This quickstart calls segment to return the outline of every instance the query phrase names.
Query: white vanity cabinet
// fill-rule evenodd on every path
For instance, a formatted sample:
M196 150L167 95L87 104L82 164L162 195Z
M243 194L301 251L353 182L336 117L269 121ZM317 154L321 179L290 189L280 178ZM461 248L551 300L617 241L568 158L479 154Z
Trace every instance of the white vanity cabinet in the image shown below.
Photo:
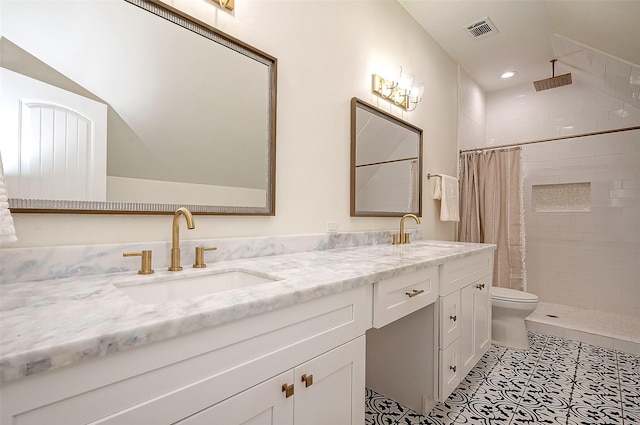
M361 425L364 421L364 332L371 324L371 287L362 287L239 320L182 336L53 370L3 384L0 400L0 423L26 425L45 424L218 424L325 424L332 423Z
M445 401L450 394L490 347L491 313L490 289L492 284L493 262L493 252L483 252L441 265L439 307L439 356L438 387L439 401Z
M363 388L364 376L364 358L365 342L362 336L299 366L178 422L179 425L208 425L218 423L228 425L238 424L251 425L292 425L297 424L314 425L337 424L362 424L359 406L364 398Z

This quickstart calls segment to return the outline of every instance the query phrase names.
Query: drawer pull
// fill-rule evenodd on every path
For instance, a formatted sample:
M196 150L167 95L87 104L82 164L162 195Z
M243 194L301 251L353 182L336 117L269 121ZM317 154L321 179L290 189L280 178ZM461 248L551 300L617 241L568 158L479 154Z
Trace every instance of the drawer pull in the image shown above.
M411 291L413 292L407 292L405 293L409 298L416 296L425 292L424 290L417 290L415 289Z
M286 392L285 393L286 398L293 396L294 392L294 384L288 385L286 383L282 385L282 392Z
M481 290L484 289L485 285L486 284L478 284L477 287L477 289Z
M455 315L451 316L450 315L450 320L455 321L453 322L457 321L457 316Z
M301 376L301 381L305 383L305 387L309 387L309 386L313 385L313 376L312 374L308 375L305 374Z
M452 373L456 373L457 368L454 364L454 366L449 366L449 369L452 371L454 372Z

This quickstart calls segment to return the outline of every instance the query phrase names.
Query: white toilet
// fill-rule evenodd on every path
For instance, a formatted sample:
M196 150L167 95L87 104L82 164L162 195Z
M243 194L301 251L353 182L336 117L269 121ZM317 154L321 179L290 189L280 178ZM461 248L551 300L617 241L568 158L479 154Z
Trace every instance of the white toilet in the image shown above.
M525 318L529 315L536 309L538 301L538 297L533 294L518 290L498 287L491 287L492 309L492 342L497 345L510 348L525 349L529 349L529 342L525 325Z

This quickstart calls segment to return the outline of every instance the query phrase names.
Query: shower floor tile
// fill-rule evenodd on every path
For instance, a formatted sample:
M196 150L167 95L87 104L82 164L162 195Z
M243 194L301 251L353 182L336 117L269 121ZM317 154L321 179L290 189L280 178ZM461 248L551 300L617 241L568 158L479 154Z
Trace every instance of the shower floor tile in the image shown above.
M596 346L615 349L640 355L640 321L637 317L601 312L546 302L539 302L535 311L526 318L526 325L528 330L544 334L551 334L563 337L567 340L579 341Z
M451 424L532 425L537 424L560 425L640 425L640 355L629 354L549 335L529 332L531 348L525 351L493 346L444 403L438 403L428 415L423 416L367 388L366 407L366 425L447 425Z

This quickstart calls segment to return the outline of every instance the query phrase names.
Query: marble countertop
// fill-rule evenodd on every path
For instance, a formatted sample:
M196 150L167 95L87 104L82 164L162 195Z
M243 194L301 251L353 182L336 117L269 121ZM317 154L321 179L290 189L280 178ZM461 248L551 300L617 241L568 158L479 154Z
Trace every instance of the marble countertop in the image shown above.
M373 245L224 261L209 264L204 270L187 267L181 272L156 271L152 276L142 276L129 272L97 276L56 279L46 281L0 284L0 381L8 381L169 338L369 284L405 273L437 265L480 252L495 249L495 245L431 241L416 241L406 245ZM136 302L113 285L142 280L158 280L170 275L196 276L229 269L242 269L277 277L282 280L197 297L188 300L149 305Z

